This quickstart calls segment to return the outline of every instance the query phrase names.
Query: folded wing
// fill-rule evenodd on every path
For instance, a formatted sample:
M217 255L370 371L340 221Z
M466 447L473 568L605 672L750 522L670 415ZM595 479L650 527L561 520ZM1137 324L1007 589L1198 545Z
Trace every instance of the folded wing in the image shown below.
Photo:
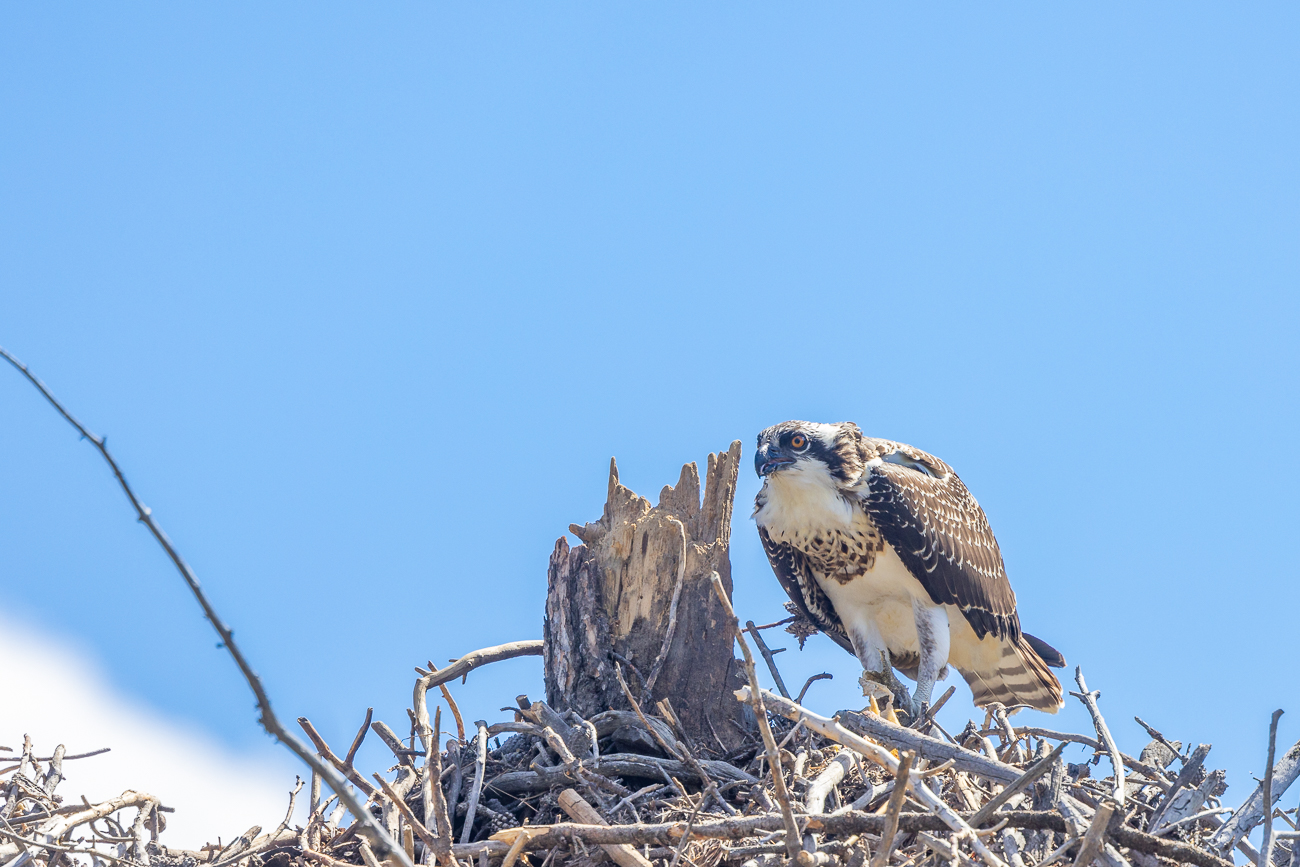
M989 635L1016 640L1020 635L1015 596L1007 577L999 548L983 510L947 465L925 453L909 448L906 462L882 461L871 467L860 494L861 503L887 541L936 603L958 605L979 638Z

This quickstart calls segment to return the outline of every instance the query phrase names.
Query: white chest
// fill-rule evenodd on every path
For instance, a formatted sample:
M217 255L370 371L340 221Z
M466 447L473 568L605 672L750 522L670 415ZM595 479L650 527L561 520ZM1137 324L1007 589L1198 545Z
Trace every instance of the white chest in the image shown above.
M769 478L754 519L773 541L789 545L804 553L817 572L842 582L870 570L884 543L877 529L863 510L852 500L843 496L827 475L821 472L793 469Z
M767 478L764 489L764 501L753 516L759 526L765 528L774 539L791 543L797 538L807 538L818 533L832 530L851 531L860 512L841 495L827 474L796 467Z

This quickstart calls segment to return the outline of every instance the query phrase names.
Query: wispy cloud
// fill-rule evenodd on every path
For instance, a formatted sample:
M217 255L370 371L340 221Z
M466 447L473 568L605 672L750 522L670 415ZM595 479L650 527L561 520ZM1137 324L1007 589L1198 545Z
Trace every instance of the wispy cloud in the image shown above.
M57 791L67 800L84 795L93 802L133 789L149 792L174 809L161 842L175 847L194 848L220 837L227 840L256 824L272 829L283 817L295 772L290 760L269 766L265 760L242 755L116 691L93 656L72 642L57 638L0 616L0 656L9 670L21 672L21 676L6 678L4 702L0 702L0 745L20 749L24 733L32 737L39 755L49 755L57 744L64 743L71 754L111 746L110 754L65 763L65 780Z

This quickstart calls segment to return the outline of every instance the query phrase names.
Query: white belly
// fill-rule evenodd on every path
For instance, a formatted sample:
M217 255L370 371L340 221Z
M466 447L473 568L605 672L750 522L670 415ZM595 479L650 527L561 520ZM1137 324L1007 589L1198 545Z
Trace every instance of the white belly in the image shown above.
M816 576L817 582L828 597L852 639L855 631L875 629L890 652L920 652L913 605L915 599L923 608L935 607L920 583L908 571L891 546L885 545L883 550L877 555L872 569L844 583L830 577Z
M996 670L1002 644L991 636L979 640L958 606L949 604L937 605L905 566L892 547L887 543L878 555L871 570L844 584L831 577L816 576L819 585L830 600L856 647L860 640L872 645L877 642L893 654L920 654L920 642L916 622L917 610L946 620L948 635L946 662L963 671ZM947 618L932 609L942 608Z

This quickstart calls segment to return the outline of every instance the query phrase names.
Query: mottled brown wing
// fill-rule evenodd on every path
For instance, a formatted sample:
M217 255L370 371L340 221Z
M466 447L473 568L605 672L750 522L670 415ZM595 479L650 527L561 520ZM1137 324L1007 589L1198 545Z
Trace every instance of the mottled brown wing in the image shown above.
M773 542L766 530L760 526L759 535L775 574L783 588L802 614L810 620L814 625L848 652L853 653L852 645L829 599L816 583L803 554L788 544Z
M1020 630L1015 601L996 539L981 508L954 472L947 472L938 478L909 466L886 462L872 467L866 482L866 491L860 495L864 507L905 565L937 603L958 605L979 638L991 633L1000 638L1019 639ZM934 460L935 465L946 470L946 465Z

